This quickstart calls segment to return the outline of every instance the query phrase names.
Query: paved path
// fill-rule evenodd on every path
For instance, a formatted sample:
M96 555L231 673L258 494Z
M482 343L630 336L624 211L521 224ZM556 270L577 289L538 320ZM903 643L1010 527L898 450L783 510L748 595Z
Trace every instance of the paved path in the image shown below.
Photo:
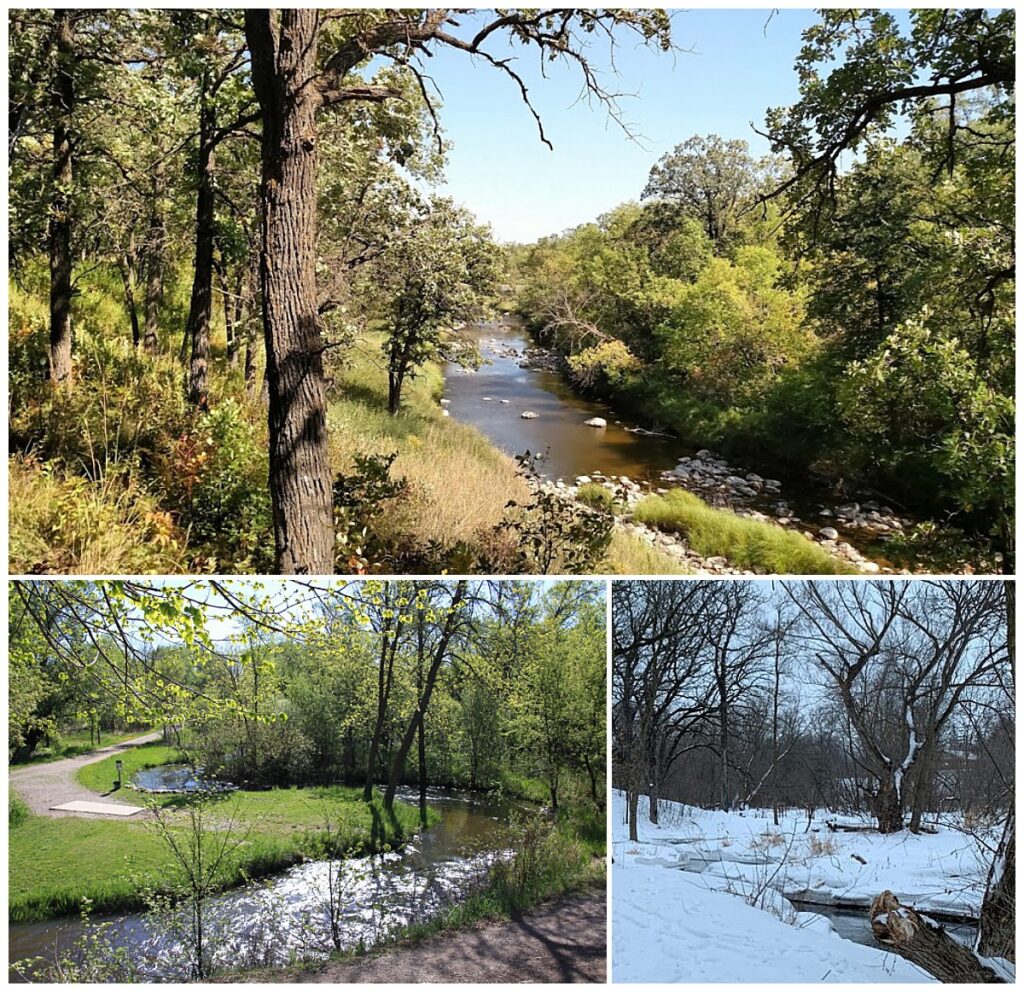
M487 922L466 930L439 934L411 946L395 948L347 962L335 962L316 972L267 972L256 975L247 973L237 977L239 981L338 983L606 983L607 908L605 892L601 891L562 898L544 905L514 920Z
M75 772L82 767L139 745L160 740L162 733L158 731L99 749L90 753L47 763L32 764L9 770L9 784L27 804L33 813L54 817L81 816L92 818L111 818L102 814L52 810L53 806L76 801L97 802L100 798L77 781ZM137 803L123 802L112 795L102 797L102 803L122 806L137 805Z

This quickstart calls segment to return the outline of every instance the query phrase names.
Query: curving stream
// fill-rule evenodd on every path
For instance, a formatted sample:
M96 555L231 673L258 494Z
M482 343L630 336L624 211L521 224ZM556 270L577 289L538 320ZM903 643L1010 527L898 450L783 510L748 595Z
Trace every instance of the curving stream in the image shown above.
M233 968L280 965L296 960L317 960L334 951L329 912L332 868L342 873L335 880L342 949L374 945L398 927L425 920L464 897L485 880L489 864L508 851L510 819L527 805L471 793L430 790L427 802L442 814L441 822L409 841L401 851L338 862L313 861L301 864L275 877L226 892L208 901L207 916L215 964ZM189 979L177 930L182 919L171 912L158 922L142 915L94 917L93 924L107 923L112 944L129 947L147 980L178 981ZM37 956L52 961L84 934L84 925L76 917L9 926L9 962ZM418 800L415 793L408 789L399 796L412 804ZM12 973L11 980L25 980Z

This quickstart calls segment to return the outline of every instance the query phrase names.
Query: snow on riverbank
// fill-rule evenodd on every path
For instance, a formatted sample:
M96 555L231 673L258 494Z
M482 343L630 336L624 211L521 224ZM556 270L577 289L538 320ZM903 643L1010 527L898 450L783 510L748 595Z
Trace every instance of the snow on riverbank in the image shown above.
M854 832L828 831L826 821L856 822L818 811L808 830L805 813L795 811L781 815L778 828L772 824L770 810L751 810L727 813L663 802L659 826L647 822L646 799L640 799L640 839L645 845L644 857L684 867L692 861L708 862L705 872L711 885L745 892L771 875L771 884L792 899L825 905L866 906L885 888L919 911L975 918L979 915L990 856L975 838L951 827L940 827L936 834ZM616 839L626 840L627 834L623 796L615 794Z
M953 828L922 835L829 832L823 816L815 816L808 831L804 814L788 814L776 828L768 811L725 813L668 803L662 804L660 825L648 823L645 799L641 799L639 842L629 842L623 794L613 795L613 969L615 981L918 982L934 980L917 967L889 952L839 938L825 917L796 911L788 898L826 905L866 905L886 888L917 909L975 916L985 887L984 857L974 839Z
M814 926L788 925L762 910L752 908L736 896L706 889L698 875L638 864L627 853L625 861L616 860L612 876L612 944L613 982L740 982L777 983L824 982L920 982L933 980L917 967L894 955L856 944L824 930L827 920Z

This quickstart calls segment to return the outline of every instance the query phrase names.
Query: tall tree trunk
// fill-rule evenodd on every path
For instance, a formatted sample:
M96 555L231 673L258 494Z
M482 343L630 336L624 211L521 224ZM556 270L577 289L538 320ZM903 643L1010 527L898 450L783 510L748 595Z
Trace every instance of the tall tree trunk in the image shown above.
M49 227L50 295L50 328L49 377L54 383L68 382L72 374L72 332L71 305L73 286L72 231L72 188L74 176L72 131L75 102L74 71L74 42L70 10L60 8L55 12L56 64L52 89L52 103L54 114L53 143L53 186Z
M904 828L904 819L903 798L895 783L890 779L882 779L878 790L869 800L872 814L876 817L879 832L884 834L899 832Z
M633 788L627 788L627 816L629 831L629 840L636 842L638 839L638 825L637 821L638 811L638 802L639 794L637 790Z
M398 749L392 760L388 784L384 800L385 809L392 810L399 779L416 731L425 717L440 668L447 656L449 644L457 623L459 608L465 597L467 585L465 580L459 580L454 593L441 635L434 650L430 666L425 675L422 693L418 702L417 709L404 733Z
M126 310L128 314L130 323L133 347L138 348L141 338L140 324L135 294L135 276L134 249L120 255L118 263L123 285Z
M164 161L162 145L159 156L153 167L150 212L145 249L146 279L144 308L145 318L143 337L143 348L146 353L154 354L158 351L159 309L163 295L163 272L166 241L166 229L163 208Z
M317 109L320 101L315 85L320 12L308 9L286 9L276 13L265 9L245 11L246 36L252 57L253 84L262 112L261 256L260 273L269 398L269 480L273 509L277 570L284 574L332 574L334 567L331 477L327 446L325 378L323 368L321 323L316 303L314 257L316 234Z
M991 867L980 916L977 946L977 952L985 957L998 956L1015 962L1015 817L1011 811Z
M188 398L190 403L204 410L208 404L208 373L213 286L215 234L214 167L214 149L213 134L215 126L214 112L208 94L208 81L204 74L200 122L195 229L194 274L189 313L186 329L186 338L190 351L188 381Z

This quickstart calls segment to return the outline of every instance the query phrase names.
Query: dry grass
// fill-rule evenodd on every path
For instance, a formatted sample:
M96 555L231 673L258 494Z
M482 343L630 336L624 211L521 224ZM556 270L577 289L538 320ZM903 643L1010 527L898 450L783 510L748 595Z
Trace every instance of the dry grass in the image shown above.
M829 837L821 838L817 836L811 836L809 840L808 850L810 855L817 857L820 856L831 856L837 854L839 849L835 840Z
M408 479L413 493L401 512L387 517L386 524L396 534L418 542L439 541L446 544L473 539L501 522L508 499L525 500L530 494L517 474L515 461L498 450L476 429L444 417L438 400L444 383L440 369L432 366L406 385L401 412L392 418L386 411L387 376L380 362L379 337L371 334L353 350L351 364L336 375L337 393L330 406L329 425L332 465L335 471L351 471L354 454L399 452L391 474Z
M161 513L151 497L143 493L129 476L108 476L95 483L78 476L48 471L32 461L15 456L9 460L9 566L11 573L120 574L183 571L185 562L183 537L166 513Z

